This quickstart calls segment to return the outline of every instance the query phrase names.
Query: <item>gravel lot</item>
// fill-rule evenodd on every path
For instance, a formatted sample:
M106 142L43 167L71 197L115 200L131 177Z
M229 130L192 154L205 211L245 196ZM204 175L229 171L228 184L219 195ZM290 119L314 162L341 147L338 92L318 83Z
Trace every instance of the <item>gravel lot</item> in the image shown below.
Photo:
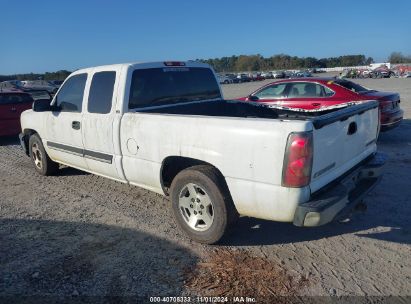
M362 296L411 295L411 209L409 204L411 195L411 79L366 79L357 82L374 89L400 92L402 99L401 107L405 110L405 122L398 128L379 137L379 149L390 156L383 181L367 198L368 210L364 213L356 213L348 224L334 223L318 228L298 228L289 224L269 222L250 218L241 218L226 244L215 246L204 246L191 242L177 228L172 218L168 200L156 194L65 167L56 177L43 177L36 175L29 160L20 149L16 138L0 138L0 296L32 295L55 296L139 296L147 301L149 296L177 296L182 294L221 295L226 288L250 293L250 284L243 284L249 279L255 281L255 295L279 294L292 295L357 295ZM268 81L255 83L224 85L223 90L227 99L246 95ZM226 267L223 260L215 258L224 253L225 261L239 267ZM268 267L274 271L259 276L257 271ZM268 289L262 288L274 281L285 282ZM250 294L238 294L244 296L254 296Z

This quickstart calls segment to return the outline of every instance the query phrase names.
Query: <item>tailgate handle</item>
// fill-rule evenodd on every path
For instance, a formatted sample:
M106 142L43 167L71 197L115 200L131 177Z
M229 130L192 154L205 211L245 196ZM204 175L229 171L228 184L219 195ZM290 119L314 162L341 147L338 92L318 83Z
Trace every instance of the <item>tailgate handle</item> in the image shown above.
M357 130L357 126L356 122L351 122L349 125L347 134L350 135L355 134Z

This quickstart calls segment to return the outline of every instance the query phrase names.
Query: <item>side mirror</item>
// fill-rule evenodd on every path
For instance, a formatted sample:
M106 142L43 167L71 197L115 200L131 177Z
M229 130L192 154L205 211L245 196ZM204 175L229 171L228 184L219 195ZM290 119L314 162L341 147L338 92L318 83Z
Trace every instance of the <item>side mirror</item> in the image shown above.
M259 100L259 97L258 97L254 95L250 95L248 98L250 102L251 101L255 102Z
M50 105L51 101L48 99L38 99L34 101L32 107L33 111L37 112L41 112L50 111L52 110L52 106Z

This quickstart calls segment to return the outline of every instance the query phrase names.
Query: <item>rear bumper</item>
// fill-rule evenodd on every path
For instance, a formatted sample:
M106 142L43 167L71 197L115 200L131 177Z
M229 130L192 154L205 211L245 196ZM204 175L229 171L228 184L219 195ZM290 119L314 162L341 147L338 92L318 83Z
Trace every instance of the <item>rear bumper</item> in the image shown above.
M356 206L378 183L382 176L382 169L386 160L386 155L378 153L372 157L336 182L320 191L312 196L310 201L299 205L296 210L293 221L294 225L307 227L320 226L342 217Z

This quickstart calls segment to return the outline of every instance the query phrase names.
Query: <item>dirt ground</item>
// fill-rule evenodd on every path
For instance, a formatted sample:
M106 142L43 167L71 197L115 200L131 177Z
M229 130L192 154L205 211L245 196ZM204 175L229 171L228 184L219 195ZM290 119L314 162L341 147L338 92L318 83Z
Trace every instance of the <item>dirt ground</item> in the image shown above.
M203 246L190 241L176 228L167 199L142 189L122 184L69 168L62 169L57 177L42 177L36 174L29 159L23 153L16 138L0 138L0 265L0 298L39 295L49 297L71 296L76 297L128 296L139 297L147 303L150 296L208 295L255 296L259 299L272 295L395 296L411 296L411 169L411 79L369 79L357 81L374 89L400 92L402 99L401 106L405 111L405 122L398 128L380 136L378 148L389 156L382 182L367 198L368 210L364 213L356 213L348 223L334 223L318 228L298 228L290 224L270 222L244 217L240 219L232 234L225 243L217 246ZM268 81L255 83L223 85L225 98L245 96Z

